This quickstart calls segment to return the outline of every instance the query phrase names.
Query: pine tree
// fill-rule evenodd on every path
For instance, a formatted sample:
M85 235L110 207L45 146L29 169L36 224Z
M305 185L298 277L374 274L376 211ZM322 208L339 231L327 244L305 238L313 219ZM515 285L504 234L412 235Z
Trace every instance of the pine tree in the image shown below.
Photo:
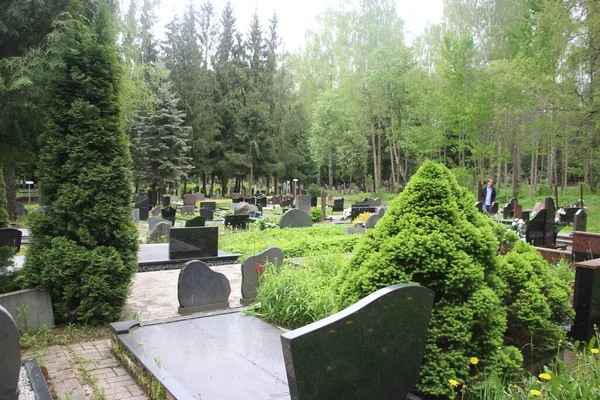
M147 151L148 166L146 172L146 179L152 183L153 189L164 188L170 183L178 183L188 178L188 173L192 170L191 160L189 156L192 128L184 126L185 114L177 108L178 99L172 92L170 84L165 81L159 81L154 90L158 99L155 110L141 120L140 127L145 143L144 147Z
M72 0L68 9L69 13L58 23L52 39L54 60L49 90L52 95L47 130L40 139L41 153L39 168L40 195L49 207L43 215L36 216L31 227L32 241L27 250L24 272L25 281L30 285L43 287L49 290L57 320L91 323L117 320L127 297L131 279L137 268L137 234L132 217L131 161L127 139L121 129L119 96L121 72L117 55L114 11L103 0Z

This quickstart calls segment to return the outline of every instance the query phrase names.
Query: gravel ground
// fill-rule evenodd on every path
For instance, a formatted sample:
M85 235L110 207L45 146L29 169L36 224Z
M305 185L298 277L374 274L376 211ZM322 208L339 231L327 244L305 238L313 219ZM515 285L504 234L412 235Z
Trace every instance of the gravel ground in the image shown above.
M21 366L18 385L20 391L18 400L35 400L35 395L31 387L27 374L26 368L23 366Z

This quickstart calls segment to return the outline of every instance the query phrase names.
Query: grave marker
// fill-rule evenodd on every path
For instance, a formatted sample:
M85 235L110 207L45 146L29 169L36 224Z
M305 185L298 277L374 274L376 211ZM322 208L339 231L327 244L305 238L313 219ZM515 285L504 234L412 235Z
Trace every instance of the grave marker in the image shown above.
M154 217L158 217L161 213L161 209L162 211L163 207L162 205L158 205L151 209L150 214Z
M368 217L365 223L365 227L366 229L370 229L374 228L376 224L380 218L380 216L378 213L374 213Z
M200 203L200 208L211 209L209 210L215 211L216 209L216 203L214 202L207 202L205 201Z
M202 216L197 216L185 222L185 227L201 227L205 226L205 223L206 219Z
M198 200L196 196L192 194L185 194L183 197L183 205L186 206L194 206L195 208L195 204Z
M22 239L22 231L17 229L9 228L0 228L0 246L11 246L15 248L17 253L18 251L19 253Z
M139 214L140 220L147 220L149 216L149 201L147 198L137 203L136 202L134 208L140 209L139 210Z
M214 257L218 255L218 227L189 227L187 228L174 228L170 230L169 253L169 259L189 259L210 257Z
M185 206L181 206L180 210L182 215L194 215L195 213L195 206L191 205L183 205Z
M163 219L170 221L173 226L175 225L176 215L176 209L169 206L167 206L161 210L161 214Z
M421 286L402 284L381 289L344 310L324 319L284 334L281 338L291 399L405 399L417 381L425 348L429 322L434 296L434 292Z
M170 234L171 228L171 223L167 221L160 221L155 224L153 229L149 232L149 239L151 243L165 243L169 241Z
M578 231L585 232L587 227L587 215L584 209L579 209L576 213L574 217L573 231Z
M0 399L5 400L17 400L19 397L19 392L18 385L21 361L21 353L19 339L19 335L16 323L12 317L4 307L0 306L0 395Z
M229 308L228 300L231 290L229 281L225 275L213 271L202 261L194 260L186 263L180 272L178 282L178 288L179 314L187 314L218 309Z
M310 215L305 212L298 209L291 209L281 216L279 224L281 228L295 228L308 227L312 226L312 220Z
M309 215L310 215L311 207L311 197L309 196L298 195L296 198L296 209L297 209L304 212Z
M268 262L279 268L282 264L284 255L280 248L273 246L255 255L250 256L245 259L241 266L242 277L241 292L241 297L240 302L244 305L248 305L255 300L257 294L257 290L259 286L259 277L264 269L264 265Z
M199 212L200 214L200 216L204 217L206 221L212 221L214 218L214 211L209 209L204 208L200 208Z

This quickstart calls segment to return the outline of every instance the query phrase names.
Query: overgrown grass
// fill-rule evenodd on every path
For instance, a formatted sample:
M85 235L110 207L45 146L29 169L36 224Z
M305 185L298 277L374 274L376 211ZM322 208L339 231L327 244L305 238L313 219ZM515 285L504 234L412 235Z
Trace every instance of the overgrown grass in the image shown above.
M271 246L277 246L282 250L286 258L293 258L332 253L349 253L353 251L355 245L360 239L361 235L353 235L345 236L345 225L317 225L312 227L304 228L269 229L263 230L239 231L235 232L223 229L219 241L219 248L227 252L240 254L244 257L260 252Z
M278 270L269 264L261 275L261 284L259 288L257 299L260 303L260 310L255 314L278 325L282 325L288 328L297 328L329 316L335 312L335 300L330 285L339 268L347 261L346 257L338 254L310 258L304 267L288 263L284 263Z
M34 352L41 350L47 347L68 345L81 342L91 341L105 339L109 339L109 330L108 325L83 325L68 324L55 327L53 329L41 328L34 333L26 333L21 336L20 341L22 350L30 350Z

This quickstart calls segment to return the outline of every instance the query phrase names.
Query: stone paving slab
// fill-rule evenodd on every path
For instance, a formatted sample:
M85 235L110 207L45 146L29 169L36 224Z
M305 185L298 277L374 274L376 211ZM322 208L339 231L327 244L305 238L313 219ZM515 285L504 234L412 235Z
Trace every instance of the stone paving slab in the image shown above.
M95 392L103 395L105 400L145 400L149 399L125 369L113 355L110 350L111 343L109 339L90 342L85 342L67 346L55 346L47 348L39 358L39 362L47 369L51 384L56 394L60 399L85 400L95 398ZM95 388L90 385L91 379L96 381Z

